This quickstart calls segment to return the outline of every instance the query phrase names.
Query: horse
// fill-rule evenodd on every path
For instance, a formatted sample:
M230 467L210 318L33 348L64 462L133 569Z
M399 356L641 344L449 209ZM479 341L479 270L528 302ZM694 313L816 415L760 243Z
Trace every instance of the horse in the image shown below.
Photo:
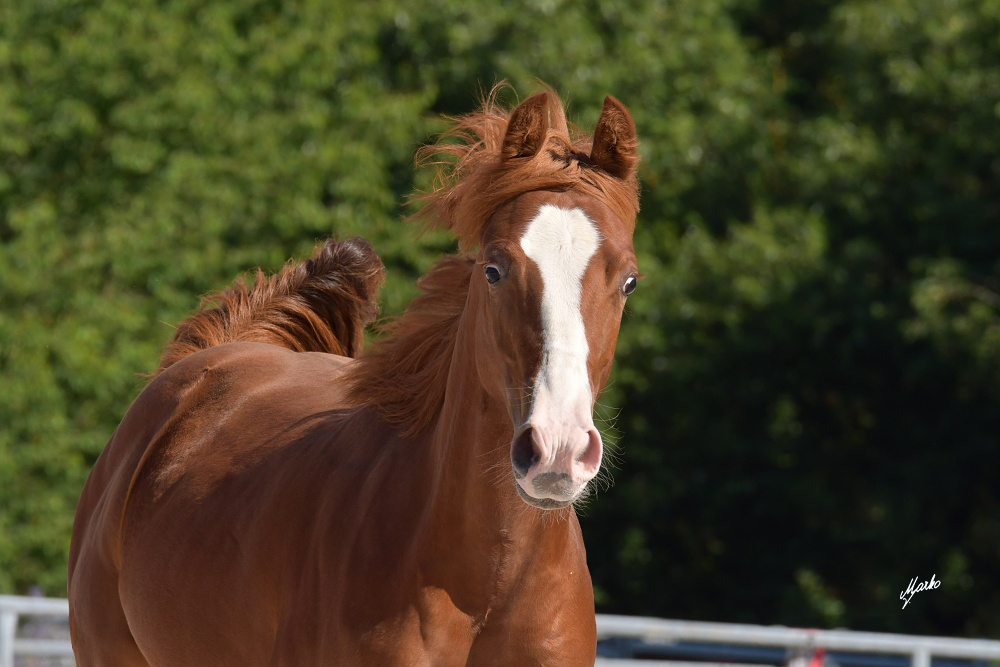
M369 244L361 239L326 242L305 262L232 284L179 326L155 373L123 417L85 483L72 530L68 586L72 643L79 666L343 666L594 665L596 651L595 602L575 504L588 493L605 455L592 410L609 377L623 309L639 275L632 240L638 206L636 134L628 109L607 96L592 137L568 125L560 97L546 88L509 111L491 93L477 111L455 118L442 139L423 148L417 157L437 163L439 176L416 216L453 233L459 246L418 281L420 293L369 349L364 349L364 327L375 318L384 267Z

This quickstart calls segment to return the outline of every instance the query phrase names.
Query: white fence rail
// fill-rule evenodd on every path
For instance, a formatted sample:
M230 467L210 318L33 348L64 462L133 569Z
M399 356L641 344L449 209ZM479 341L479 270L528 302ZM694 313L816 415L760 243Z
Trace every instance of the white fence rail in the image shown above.
M0 667L14 667L14 655L69 657L73 656L72 648L69 639L47 639L18 637L19 617L51 617L65 622L68 618L69 612L68 600L64 599L0 595Z
M598 638L625 637L667 644L679 641L696 641L722 644L779 647L792 650L799 655L808 655L819 649L857 653L909 655L911 667L930 667L932 657L1000 661L1000 641L877 633L841 630L812 630L773 626L763 626L723 623L683 621L612 615L598 615ZM597 665L611 667L617 661L599 661Z
M774 647L788 649L793 655L808 656L818 649L868 654L893 654L910 657L911 667L931 667L931 657L968 659L1000 662L1000 641L876 633L839 630L811 630L774 626L760 626L739 624L683 621L611 615L597 615L598 639L627 638L668 645L681 641L710 643L726 646ZM60 599L0 595L0 667L14 667L15 655L72 658L72 648L68 639L46 639L19 637L18 632L19 617L49 617L65 622L68 617L68 600ZM709 663L660 660L653 661L618 658L598 658L596 667L652 667L659 665L674 667L705 667ZM727 667L750 667L727 661Z

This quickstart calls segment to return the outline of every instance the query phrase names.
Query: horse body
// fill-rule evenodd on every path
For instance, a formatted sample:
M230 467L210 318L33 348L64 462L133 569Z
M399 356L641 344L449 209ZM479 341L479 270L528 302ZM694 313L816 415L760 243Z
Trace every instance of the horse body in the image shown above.
M561 257L524 241L530 227L579 247L573 225L594 224L574 271L583 294L609 294L618 315L624 300L614 296L631 256L631 231L616 235L610 210L575 191L532 190L492 208L479 237L480 254L446 259L422 283L426 294L413 303L380 354L351 360L381 277L373 253L354 242L328 245L299 278L279 284L281 300L245 292L183 324L160 372L134 402L94 467L80 500L70 557L71 630L79 665L593 665L596 640L593 597L580 528L572 506L601 456L589 412L607 377L618 325L601 302L578 304L583 342L545 338L546 322L567 309L527 295L554 282L524 257L548 252L550 265ZM515 131L547 110L534 95L507 120L505 142L544 144L545 122L520 138ZM340 307L326 336L316 319L317 303ZM563 396L548 385L579 373L585 386ZM341 262L320 266L329 249ZM382 365L398 369L397 377L382 372ZM558 417L562 402L573 416ZM548 391L545 410L535 404ZM553 220L539 216L553 206Z

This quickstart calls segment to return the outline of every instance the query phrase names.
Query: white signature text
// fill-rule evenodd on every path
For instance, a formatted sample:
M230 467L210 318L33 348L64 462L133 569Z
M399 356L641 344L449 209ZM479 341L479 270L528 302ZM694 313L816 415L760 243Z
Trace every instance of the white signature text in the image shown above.
M936 574L932 574L931 580L919 583L917 577L913 578L906 589L900 593L900 599L903 600L903 610L907 605L915 594L922 591L937 589L941 584L941 580L935 580Z

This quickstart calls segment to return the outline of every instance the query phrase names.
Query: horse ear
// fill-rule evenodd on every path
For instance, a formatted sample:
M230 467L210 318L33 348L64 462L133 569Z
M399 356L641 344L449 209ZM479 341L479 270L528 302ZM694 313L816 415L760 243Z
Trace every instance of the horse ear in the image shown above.
M592 162L612 175L623 180L628 180L634 176L639 160L634 122L629 112L618 100L611 96L607 96L594 133L593 147L590 158Z
M508 124L502 147L502 155L504 159L534 156L542 147L548 127L548 93L542 92L531 95L512 112Z

